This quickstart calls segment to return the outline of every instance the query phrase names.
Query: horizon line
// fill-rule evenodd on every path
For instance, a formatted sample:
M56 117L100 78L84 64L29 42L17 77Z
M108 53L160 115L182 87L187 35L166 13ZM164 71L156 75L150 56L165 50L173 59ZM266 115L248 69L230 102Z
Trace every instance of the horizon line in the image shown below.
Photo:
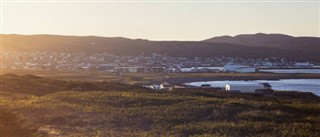
M244 33L233 35L223 34L225 35L218 35L209 37L199 40L188 40L170 39L151 39L139 37L134 38L125 36L112 36L94 35L89 35L91 34L86 35L82 35L66 34L58 34L40 33L31 34L15 33L0 33L0 35L16 35L33 36L40 35L57 36L76 37L94 37L111 38L122 38L134 40L139 40L139 39L143 40L154 41L202 41L213 38L218 37L225 37L223 36L235 37L241 35L255 35L259 34L274 35L285 35L293 37L309 37L320 38L320 36L300 36L288 34L280 33L270 33L258 32L256 33Z
M122 1L114 0L91 0L93 1L87 0L64 0L66 1L60 0L46 0L48 1L38 0L1 0L1 2L6 3L59 3L57 2L64 3L70 3L74 2L79 3L276 3L319 3L319 1L317 0L278 0L280 1L274 0L260 0L256 1L252 0L226 0L228 1L220 0L198 0L200 1L194 0L120 0Z

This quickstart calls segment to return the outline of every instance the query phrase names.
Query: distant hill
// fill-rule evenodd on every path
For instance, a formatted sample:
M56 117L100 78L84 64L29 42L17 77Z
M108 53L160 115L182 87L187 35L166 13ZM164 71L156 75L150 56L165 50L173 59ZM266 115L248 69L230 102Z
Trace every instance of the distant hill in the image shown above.
M288 35L278 34L270 34L259 33L255 34L245 34L234 36L235 37L229 36L224 36L214 37L203 41L210 42L218 43L216 42L223 43L229 43L241 45L251 46L270 47L274 47L282 44L283 42L288 41L295 39L296 38Z
M218 43L226 43L246 46L255 47L262 47L271 48L275 50L279 49L283 51L284 51L288 52L284 54L283 55L290 58L291 59L303 59L302 56L305 56L305 59L316 60L320 61L318 60L320 59L315 59L320 57L320 38L316 37L295 37L287 35L279 34L270 34L259 33L255 34L246 34L238 35L233 37L229 36L225 36L215 37L205 40L204 39L205 42Z
M110 37L82 36L69 36L47 35L3 35L3 51L52 51L87 52L88 54L106 52L119 55L137 55L142 54L149 55L153 53L165 53L171 56L194 58L192 57L219 57L224 56L248 58L262 58L275 56L288 58L290 60L306 61L308 60L320 62L320 38L304 37L295 37L279 34L256 34L254 35L241 35L234 37L225 36L221 37L217 37L203 41L152 41L140 39L132 39L117 37L112 38Z
M314 50L318 50L320 53L320 38L314 37L295 37L287 35L281 34L270 34L258 33L256 34L246 34L238 35L233 37L229 36L224 36L214 37L203 41L206 41L204 42L219 43L227 43L241 45L256 47L270 47L274 48L294 50L301 49Z

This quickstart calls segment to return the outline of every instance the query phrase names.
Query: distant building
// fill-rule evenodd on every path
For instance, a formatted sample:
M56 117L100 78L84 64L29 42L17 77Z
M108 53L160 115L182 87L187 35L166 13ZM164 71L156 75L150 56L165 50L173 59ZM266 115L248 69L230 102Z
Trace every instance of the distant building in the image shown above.
M151 89L155 91L161 91L159 90L164 91L172 91L174 87L175 88L179 88L177 87L176 87L165 81L162 82L148 85L143 85L143 87Z
M230 63L226 65L225 65L223 69L225 72L238 72L245 73L256 72L256 68L254 67L242 65L238 65Z
M137 73L138 72L138 68L136 67L128 67L128 72L133 73Z
M175 68L169 68L165 69L165 72L169 73L173 73L177 71L176 70Z
M314 66L312 63L306 62L297 62L297 64L296 62L294 66L300 68L310 68Z
M150 87L155 90L160 90L164 88L164 86L160 84L153 84L155 85L151 85Z
M151 85L145 85L142 87L148 88L153 90L158 91L164 88L165 87L161 84L153 84Z

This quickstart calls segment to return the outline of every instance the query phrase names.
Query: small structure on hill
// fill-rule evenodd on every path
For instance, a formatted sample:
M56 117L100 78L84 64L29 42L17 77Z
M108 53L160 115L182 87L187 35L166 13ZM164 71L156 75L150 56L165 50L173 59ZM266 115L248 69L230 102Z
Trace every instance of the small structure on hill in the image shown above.
M160 90L164 88L164 86L160 84L153 84L145 87L155 90Z
M149 88L156 91L163 90L172 90L173 87L167 82L161 82L161 84L157 84L159 83L148 85L144 85L143 87Z

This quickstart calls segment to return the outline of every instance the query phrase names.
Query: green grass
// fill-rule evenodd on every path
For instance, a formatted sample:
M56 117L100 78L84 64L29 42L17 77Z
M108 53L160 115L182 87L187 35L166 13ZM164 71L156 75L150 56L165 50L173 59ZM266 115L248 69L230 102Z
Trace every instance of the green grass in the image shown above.
M320 105L319 100L304 100L292 98L269 98L253 94L235 94L202 90L180 90L182 91L164 92L130 91L125 91L121 92L117 91L99 91L77 92L67 91L54 93L43 96L39 96L15 94L4 94L1 105L20 116L28 122L24 123L25 126L36 127L47 132L45 134L56 134L66 136L285 136L313 136L315 137L320 136Z

